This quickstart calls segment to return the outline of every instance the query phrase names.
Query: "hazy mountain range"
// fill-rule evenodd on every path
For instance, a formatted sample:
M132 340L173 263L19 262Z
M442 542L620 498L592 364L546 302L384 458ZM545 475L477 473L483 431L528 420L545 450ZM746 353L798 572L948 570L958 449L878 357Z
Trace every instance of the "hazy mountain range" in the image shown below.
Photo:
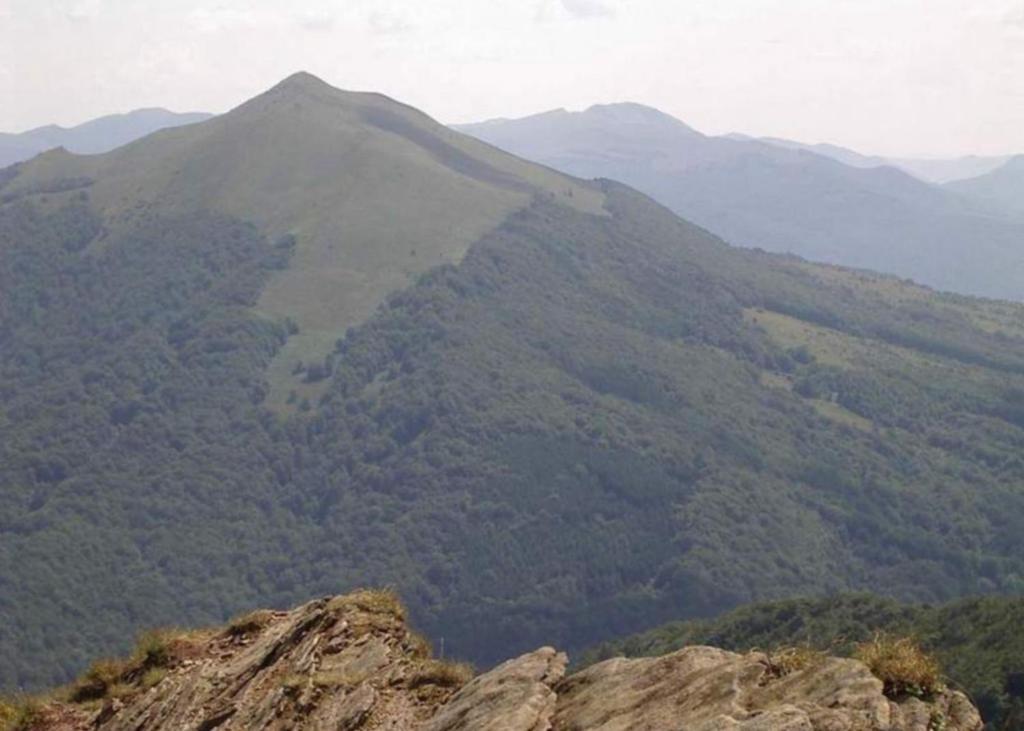
M1024 218L1024 155L1011 158L1006 164L988 173L973 178L947 183L946 188L974 201L985 209L997 214L1007 212Z
M808 151L830 158L854 167L869 168L884 166L896 167L924 181L940 184L980 176L999 168L1010 160L1012 156L979 156L973 155L954 158L934 158L888 157L862 154L848 148L826 143L809 144L780 138L768 137L757 138L738 133L726 137L743 141L759 141L783 147Z
M83 154L95 154L109 151L160 129L194 123L213 116L205 113L175 113L164 109L152 108L132 111L127 113L106 116L69 128L52 125L41 127L18 134L0 133L0 167L4 167L30 158L52 148L63 147L72 152Z
M1024 298L1024 221L1009 203L1015 200L1012 187L1002 197L987 192L984 203L962 194L958 183L945 188L924 182L895 167L855 167L814 152L757 140L706 136L679 121L652 108L634 104L594 106L580 113L557 110L517 120L500 120L458 127L462 131L520 156L583 178L608 178L624 182L649 195L682 216L739 245L795 254L815 260L889 272L944 290L1018 300ZM1003 179L993 171L992 186L1001 189Z
M281 606L357 586L392 585L408 600L416 624L453 654L486 664L549 641L570 649L675 618L712 614L752 599L864 589L920 601L1024 590L1024 308L935 292L895 278L734 247L619 182L582 180L510 155L382 95L345 92L300 73L223 116L155 133L101 156L53 150L0 174L0 658L0 685L12 688L63 680L94 656L114 652L140 626L213 623L252 606ZM650 109L626 106L570 117L563 137L543 117L530 137L548 159L623 172L703 173L690 198L724 204L720 223L745 220L749 191L715 202L748 170L751 191L802 189L825 209L803 215L823 226L846 205L859 215L877 202L897 229L912 211L948 211L951 195L894 170L853 170L828 159L755 143L710 139ZM779 230L791 227L788 192L774 207Z

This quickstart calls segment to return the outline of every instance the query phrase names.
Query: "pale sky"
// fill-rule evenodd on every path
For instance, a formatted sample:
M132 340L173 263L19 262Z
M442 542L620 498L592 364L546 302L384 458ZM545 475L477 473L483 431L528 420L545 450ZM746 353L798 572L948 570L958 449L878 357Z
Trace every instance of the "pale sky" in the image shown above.
M75 124L100 115L146 106L163 106L178 111L225 111L298 70L307 70L342 88L379 91L418 107L443 122L473 121L498 116L520 116L559 107L579 110L597 102L634 101L657 107L712 135L733 131L847 145L866 153L954 155L1024 152L1024 0L287 0L0 0L0 131L18 131L48 123Z

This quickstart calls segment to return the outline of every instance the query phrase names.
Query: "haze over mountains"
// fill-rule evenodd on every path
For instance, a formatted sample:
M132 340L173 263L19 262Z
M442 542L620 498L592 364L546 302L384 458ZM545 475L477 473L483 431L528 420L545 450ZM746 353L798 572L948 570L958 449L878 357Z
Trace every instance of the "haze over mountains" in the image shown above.
M889 157L862 154L851 149L827 143L809 144L786 139L771 137L757 138L742 134L730 134L729 138L745 141L759 141L791 149L805 150L830 158L854 167L869 168L884 166L896 167L924 181L941 184L979 176L992 171L1008 162L1012 156L983 156L971 155L957 158Z
M517 120L501 120L462 126L458 129L518 155L580 177L617 179L646 193L684 217L739 245L797 254L810 259L893 273L943 290L1017 300L1024 298L1024 220L1013 210L978 203L954 186L945 188L929 184L893 167L853 167L823 155L757 140L706 136L655 109L634 104L598 105L582 112L553 111Z
M974 201L983 208L996 214L1006 212L1024 218L1024 154L1011 158L1003 165L983 175L949 183L946 188Z
M135 110L127 113L106 116L69 128L52 125L41 127L18 134L0 133L0 168L25 160L52 148L63 147L74 153L93 154L107 152L160 129L195 123L213 116L206 113L175 113L164 109L152 108Z
M1024 589L1024 308L939 293L894 278L733 247L619 182L581 180L514 157L381 95L344 92L300 73L227 114L197 124L161 131L102 156L51 151L0 175L0 657L0 685L11 688L64 680L91 657L115 650L139 626L209 623L255 606L287 604L361 585L391 584L407 598L417 624L455 655L485 664L550 641L571 649L671 618L710 614L751 599L862 588L922 601ZM617 130L655 125L647 162L674 171L658 142L682 138L717 155L698 133L643 108L603 109ZM887 188L925 208L948 196L894 171ZM627 169L637 157L630 134L605 156ZM795 153L776 151L783 170Z

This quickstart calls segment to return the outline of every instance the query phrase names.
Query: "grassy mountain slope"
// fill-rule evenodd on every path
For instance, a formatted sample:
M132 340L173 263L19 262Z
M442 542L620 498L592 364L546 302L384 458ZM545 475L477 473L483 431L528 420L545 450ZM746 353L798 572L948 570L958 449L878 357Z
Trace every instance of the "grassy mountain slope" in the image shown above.
M277 411L290 409L286 399L292 391L314 399L321 390L292 373L297 363L320 363L346 328L369 317L388 292L408 285L419 273L445 262L457 262L472 243L541 190L587 210L600 211L601 195L559 174L530 165L444 128L421 113L376 94L342 92L309 75L298 73L249 103L200 125L172 130L98 158L79 157L58 151L39 159L10 186L10 195L56 178L97 180L89 194L111 226L130 225L140 207L170 215L203 207L255 223L274 238L293 235L297 244L290 267L273 278L260 296L259 310L274 321L292 320L299 328L270 368L271 404Z
M0 133L0 168L23 161L52 148L61 147L78 154L97 154L109 151L159 130L203 121L213 115L202 113L175 113L164 109L155 108L136 110L128 113L101 117L70 128L51 125L16 134Z
M362 584L392 584L408 598L416 621L450 652L485 663L552 640L571 649L675 617L707 615L752 599L866 588L918 600L1020 590L1023 571L1024 312L1017 305L942 295L892 278L731 247L620 184L571 181L424 122L434 136L348 116L363 103L421 120L419 114L379 97L355 98L300 77L241 108L252 112L162 133L99 159L50 154L5 174L0 205L0 656L0 686L36 685L66 678L91 656L114 651L135 626L212 623L251 605L281 605ZM267 306L281 281L310 281L309 255L328 252L333 239L308 232L356 229L363 219L332 218L363 185L391 193L396 235L372 251L341 235L337 262L378 262L381 306L361 323L339 306L327 314L349 325L315 371L288 375L321 393L284 411L273 404L274 366L303 331L287 318L304 312ZM413 232L401 213L447 192L446 176L508 213L439 265L426 265L411 285L383 292L414 246L441 246L431 222ZM385 134L382 163L344 174L330 151ZM301 145L319 138L325 158Z
M459 126L460 130L524 157L585 178L606 177L626 183L651 196L685 218L703 226L734 244L794 253L814 260L893 273L942 289L969 294L1015 299L1024 298L1024 267L1020 267L1019 244L1024 238L1024 224L986 212L955 195L891 167L864 168L848 166L822 155L756 140L705 136L660 112L636 104L597 106L580 113L557 111L520 119Z
M647 632L600 645L589 651L581 661L584 665L614 655L657 656L693 644L717 644L739 652L753 648L768 649L803 644L841 654L848 654L856 643L871 639L878 631L900 636L914 636L939 659L955 686L965 689L980 708L990 728L1011 731L1024 725L1024 635L1019 631L1024 622L1024 599L991 597L970 599L936 605L905 604L865 594L816 599L797 599L746 606L712 620L695 620L670 623Z

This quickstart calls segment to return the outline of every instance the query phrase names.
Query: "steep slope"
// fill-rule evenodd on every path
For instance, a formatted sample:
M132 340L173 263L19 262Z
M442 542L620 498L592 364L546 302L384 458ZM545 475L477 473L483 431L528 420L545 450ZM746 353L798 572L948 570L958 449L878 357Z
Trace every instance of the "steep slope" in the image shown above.
M705 227L734 244L794 253L814 260L888 272L949 291L1019 300L1024 298L1024 272L1019 253L1024 225L973 207L960 198L891 167L863 168L847 166L820 154L749 139L706 137L656 110L628 104L592 108L580 113L557 111L522 119L459 126L460 130L521 156L584 178L604 177L622 181L655 198L683 217Z
M164 109L155 108L135 110L124 114L106 116L69 128L51 125L16 134L0 133L0 168L26 160L46 150L61 147L78 154L97 154L109 151L159 130L200 122L213 116L205 113L175 113Z
M1020 590L1024 570L1024 428L1024 312L1016 305L940 295L895 279L733 248L620 184L575 181L460 136L384 97L344 93L300 75L224 117L156 135L99 158L50 153L13 170L0 195L0 449L0 684L14 688L62 681L141 625L217 622L247 606L289 604L358 584L392 584L406 595L418 623L451 652L487 664L552 641L571 649L680 616L707 615L752 599L867 587L915 600ZM325 332L340 333L321 360L298 369L284 355L322 314ZM377 284L364 290L381 305L361 323L343 295L351 271ZM274 380L283 359L287 386L314 394L276 404ZM319 271L335 274L321 292L306 288Z
M363 591L349 595L317 600L287 612L255 612L220 630L151 636L131 660L98 662L82 680L59 694L63 699L0 707L0 729L7 731L106 731L311 730L315 729L421 731L620 731L625 729L715 731L765 731L855 729L862 731L935 731L981 731L979 715L963 694L943 689L926 699L885 697L882 683L857 661L820 657L800 668L780 668L764 653L735 654L708 647L691 647L655 660L611 660L565 678L566 655L547 646L506 662L474 679L469 668L431 658L429 645L405 626L403 608L387 593Z
M946 188L975 201L980 205L991 211L1007 213L1024 219L1024 154L1012 158L1003 165L986 174L948 184Z
M867 595L845 595L831 598L791 600L751 605L712 620L695 620L671 623L635 636L606 643L589 651L581 660L586 664L622 654L629 656L659 656L693 644L712 644L738 652L809 644L836 654L849 654L854 644L871 639L878 631L898 636L916 636L940 661L956 687L963 688L978 705L987 723L994 729L1019 729L1024 723L1024 638L1018 629L1024 625L1024 597L966 599L945 605L908 605Z

